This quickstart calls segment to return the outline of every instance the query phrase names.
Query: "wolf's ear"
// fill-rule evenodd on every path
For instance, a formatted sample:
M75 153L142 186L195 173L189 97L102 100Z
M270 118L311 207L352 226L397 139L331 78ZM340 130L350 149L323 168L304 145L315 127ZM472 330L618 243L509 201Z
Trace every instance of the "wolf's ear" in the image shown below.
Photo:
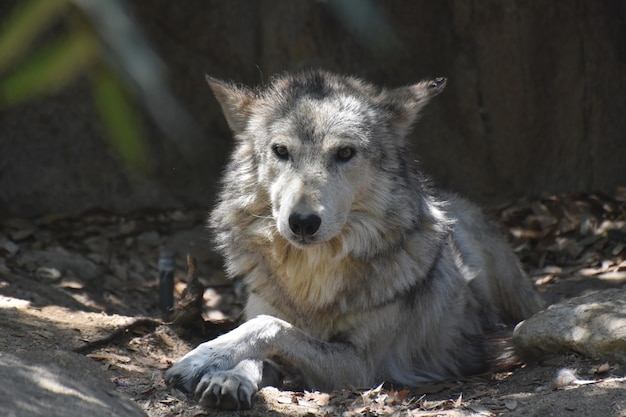
M228 124L232 131L237 134L244 130L251 114L251 108L255 98L254 92L250 89L244 86L237 86L231 83L220 80L206 75L206 79L216 98L220 104Z
M383 100L390 110L390 124L399 134L403 135L407 133L417 118L422 108L428 103L430 99L443 91L447 82L447 78L437 78L430 81L425 81L409 86L394 89L383 92Z

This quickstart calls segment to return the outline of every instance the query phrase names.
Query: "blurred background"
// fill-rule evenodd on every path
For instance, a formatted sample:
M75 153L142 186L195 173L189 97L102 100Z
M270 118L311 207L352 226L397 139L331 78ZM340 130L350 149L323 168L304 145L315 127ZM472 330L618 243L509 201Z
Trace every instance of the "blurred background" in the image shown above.
M314 67L356 75L378 84L393 87L443 75L450 79L446 90L427 107L410 140L418 158L437 183L490 205L519 197L563 192L600 190L610 193L626 182L626 5L623 0L580 0L564 2L483 0L397 1L351 0L228 0L6 0L0 3L0 216L34 217L50 213L78 214L95 208L125 213L147 208L211 208L217 181L232 144L230 131L203 78L207 74L251 85L264 83L276 72Z

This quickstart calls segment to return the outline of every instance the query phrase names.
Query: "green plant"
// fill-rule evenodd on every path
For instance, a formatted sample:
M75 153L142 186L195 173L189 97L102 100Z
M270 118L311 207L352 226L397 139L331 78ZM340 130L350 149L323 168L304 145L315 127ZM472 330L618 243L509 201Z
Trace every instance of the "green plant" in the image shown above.
M117 71L112 69L110 56L117 53L102 43L106 38L90 17L86 2L67 0L21 0L4 20L0 27L0 108L19 105L24 102L55 92L82 77L89 79L95 104L107 131L110 145L130 167L144 171L148 169L147 146L139 113L132 97ZM99 3L102 8L121 7L121 2L113 0Z

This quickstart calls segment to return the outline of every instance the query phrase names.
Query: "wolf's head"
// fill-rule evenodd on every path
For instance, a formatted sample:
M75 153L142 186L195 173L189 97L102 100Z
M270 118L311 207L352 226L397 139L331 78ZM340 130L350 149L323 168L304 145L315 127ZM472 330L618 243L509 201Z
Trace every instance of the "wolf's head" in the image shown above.
M280 235L293 245L302 249L329 241L341 235L352 235L352 240L365 239L367 234L394 233L393 229L415 228L415 217L398 214L410 210L419 211L412 190L420 188L411 172L412 159L405 155L405 137L421 108L444 88L446 80L441 78L395 89L381 89L352 77L339 76L321 71L309 71L296 74L277 76L267 85L254 90L208 77L208 82L221 105L227 121L238 139L228 181L238 181L246 183L229 192L251 216L269 218Z

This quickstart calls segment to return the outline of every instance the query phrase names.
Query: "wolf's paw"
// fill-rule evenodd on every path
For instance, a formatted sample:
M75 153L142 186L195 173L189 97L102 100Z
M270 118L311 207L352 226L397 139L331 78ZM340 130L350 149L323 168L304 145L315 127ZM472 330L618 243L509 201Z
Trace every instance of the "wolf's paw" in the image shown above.
M194 392L199 381L205 374L233 368L235 364L229 350L214 341L210 341L202 344L191 351L179 362L166 371L165 375L165 379L168 385L179 387L190 393Z
M248 409L251 407L252 397L258 390L257 384L246 375L240 373L235 370L230 370L226 371L221 371L205 374L199 382L195 391L195 395L199 402L205 406L227 410L233 410Z

